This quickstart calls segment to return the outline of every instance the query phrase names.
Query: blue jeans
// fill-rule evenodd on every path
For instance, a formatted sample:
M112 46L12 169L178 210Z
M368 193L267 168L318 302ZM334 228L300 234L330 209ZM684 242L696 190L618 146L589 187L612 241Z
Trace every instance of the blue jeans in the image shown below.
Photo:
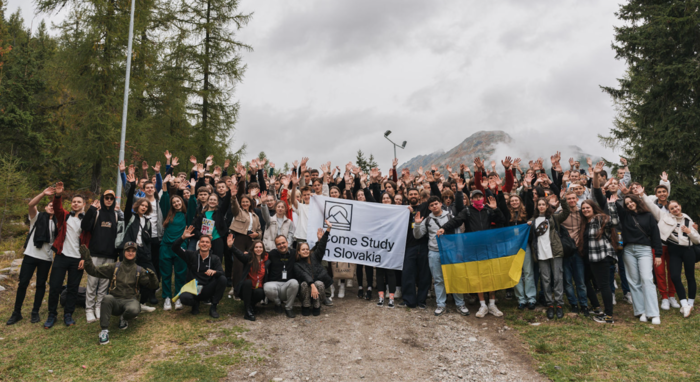
M436 251L429 251L429 266L434 282L434 290L435 288L437 306L444 308L446 304L447 295L444 283L443 275L441 267L440 254ZM462 294L455 293L453 296L456 306L460 307L465 305Z
M577 251L574 255L564 259L563 265L564 269L564 277L565 293L568 300L571 305L576 305L587 306L587 294L584 277L584 271L585 271L583 259L579 255Z
M651 247L638 244L627 244L624 248L624 258L630 290L633 302L634 313L635 317L644 314L648 317L659 317L659 305L654 281L653 266L653 257Z
M623 291L623 294L627 294L630 290L628 282L626 275L622 252L617 253L618 264L617 262L621 282L620 285ZM610 285L613 295L615 292L615 286L614 282L615 270L615 266L613 263L610 268Z
M536 303L537 293L537 287L535 282L535 278L532 255L529 244L527 247L523 264L521 277L519 283L515 286L514 291L519 304Z

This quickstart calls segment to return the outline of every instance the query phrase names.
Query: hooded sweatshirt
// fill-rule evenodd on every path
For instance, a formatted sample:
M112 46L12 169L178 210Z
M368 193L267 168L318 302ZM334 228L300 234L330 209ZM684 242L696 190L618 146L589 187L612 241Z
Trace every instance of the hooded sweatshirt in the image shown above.
M89 246L91 256L105 258L116 259L117 252L115 249L115 241L117 236L118 224L118 215L115 211L116 200L109 208L104 204L104 195L100 197L101 207L99 211L91 205L81 223L81 227L82 231L91 233L91 240Z
M129 260L125 258L120 263L107 264L97 267L93 263L90 252L85 246L81 246L80 251L81 257L84 261L84 270L91 276L110 280L109 290L109 294L118 299L138 299L140 287L147 287L153 289L158 289L158 280L154 272L136 265L135 259ZM114 273L117 268L116 264L120 264L116 276L116 280L114 280Z

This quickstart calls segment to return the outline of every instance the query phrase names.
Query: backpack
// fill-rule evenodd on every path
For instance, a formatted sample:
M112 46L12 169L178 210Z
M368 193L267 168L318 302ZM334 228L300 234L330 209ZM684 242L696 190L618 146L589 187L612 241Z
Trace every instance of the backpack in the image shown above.
M561 241L563 250L564 258L572 257L578 250L575 242L571 237L567 229L560 224L556 224L556 231Z
M425 224L426 230L428 230L432 215L432 213L429 213L427 217L425 219ZM443 213L446 213L448 218L448 221L453 218L452 212L448 209L449 210L443 210ZM442 225L436 221L436 223L441 230L442 226Z
M110 294L116 287L117 278L117 274L121 264L121 262L116 262L112 280L111 281L109 286L109 290ZM142 269L141 267L137 265L136 284L135 291L137 295L140 293L138 284L140 275Z

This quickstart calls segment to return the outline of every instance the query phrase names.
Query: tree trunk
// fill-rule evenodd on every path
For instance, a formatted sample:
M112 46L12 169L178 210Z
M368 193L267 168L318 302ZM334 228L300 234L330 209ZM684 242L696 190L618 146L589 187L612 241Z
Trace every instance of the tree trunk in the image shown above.
M102 161L103 160L99 159L93 164L91 184L90 190L99 196L101 189L101 185L102 165Z

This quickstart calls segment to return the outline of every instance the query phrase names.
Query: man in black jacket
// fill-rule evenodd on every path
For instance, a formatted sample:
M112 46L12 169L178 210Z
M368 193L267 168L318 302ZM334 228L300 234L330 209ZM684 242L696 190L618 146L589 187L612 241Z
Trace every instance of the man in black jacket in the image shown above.
M403 300L400 306L406 306L412 308L419 307L425 310L427 295L430 287L431 279L428 256L428 236L417 239L413 236L414 220L415 215L418 211L422 216L426 216L429 212L427 203L419 204L420 199L420 195L417 189L413 188L409 188L407 192L408 197L410 213L408 224L408 230L402 277L402 296Z
M226 278L219 258L211 252L211 235L204 235L199 238L199 251L191 251L182 249L181 246L184 241L194 236L195 226L190 226L184 230L183 235L174 242L171 248L174 253L185 261L191 274L202 288L197 295L187 292L180 294L180 300L183 305L192 306L191 314L199 314L199 302L211 300L210 316L214 318L220 318L217 310L217 306L222 297L226 287Z
M117 236L119 217L115 210L115 193L111 190L106 190L99 200L95 200L86 213L81 223L82 232L91 232L89 248L94 266L98 267L114 263L116 259L115 241ZM102 301L107 292L110 280L93 276L88 274L86 289L86 306L85 310L87 323L91 323L100 319L100 309Z
M281 313L282 309L282 302L286 302L284 308L286 315L290 318L294 318L293 305L299 289L299 284L295 277L295 265L296 253L293 249L289 248L287 240L284 235L278 235L275 240L276 249L269 252L268 257L270 265L266 272L268 278L263 287L265 294L269 301L274 301L276 313Z

